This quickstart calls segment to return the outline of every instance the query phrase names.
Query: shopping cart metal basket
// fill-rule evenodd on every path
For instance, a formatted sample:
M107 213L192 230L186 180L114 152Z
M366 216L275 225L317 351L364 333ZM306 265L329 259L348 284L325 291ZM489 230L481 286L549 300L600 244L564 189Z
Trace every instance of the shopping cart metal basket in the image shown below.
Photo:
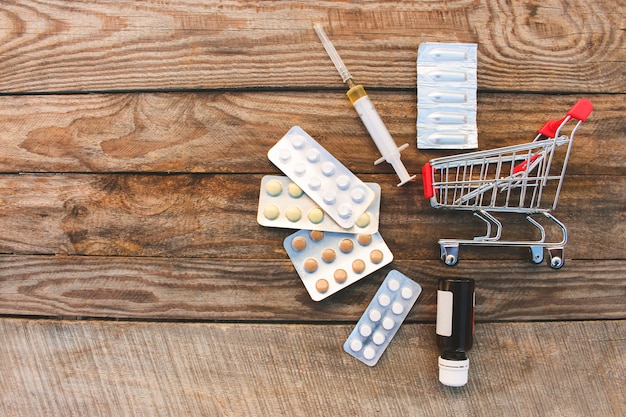
M530 248L532 262L540 263L544 260L544 248L549 254L548 264L556 270L564 265L564 247L567 241L567 228L549 212L556 208L572 146L575 133L592 111L592 104L588 99L578 101L561 120L549 120L545 123L534 140L529 143L432 159L423 166L422 173L425 198L430 199L432 207L439 208L473 211L475 216L486 224L486 234L469 239L439 239L442 261L448 265L455 265L458 261L459 245L521 246ZM530 224L538 230L540 238L534 240L501 240L503 225L493 214L498 212L523 213ZM557 239L546 239L546 228L540 222L541 217L549 219L559 231ZM572 120L576 122L569 135L563 133L565 125Z

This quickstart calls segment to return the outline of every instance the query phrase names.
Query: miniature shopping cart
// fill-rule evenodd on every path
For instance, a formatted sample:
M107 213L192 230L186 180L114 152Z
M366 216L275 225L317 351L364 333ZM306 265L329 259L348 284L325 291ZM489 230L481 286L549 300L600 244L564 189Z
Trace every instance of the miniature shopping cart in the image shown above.
M544 248L549 254L548 264L556 270L564 265L564 247L567 241L567 228L549 212L556 207L575 133L592 111L592 102L583 99L578 101L561 120L549 120L540 130L536 138L530 143L433 159L424 165L422 172L425 198L430 199L432 207L474 211L475 216L486 224L486 234L469 240L451 239L439 239L442 261L448 265L455 265L458 261L459 245L515 246L529 247L533 263L541 263L544 258ZM501 239L503 223L494 216L496 212L524 213L529 223L539 230L540 239L530 241ZM558 239L546 239L546 228L540 223L540 218L547 218L556 225ZM577 121L569 136L562 133L564 126L571 120Z

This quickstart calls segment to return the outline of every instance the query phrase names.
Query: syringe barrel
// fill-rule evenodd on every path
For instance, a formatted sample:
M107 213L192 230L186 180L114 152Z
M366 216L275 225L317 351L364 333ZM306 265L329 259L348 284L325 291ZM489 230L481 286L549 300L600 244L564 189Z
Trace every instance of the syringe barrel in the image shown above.
M409 174L401 161L400 151L374 106L364 89L361 85L357 85L349 89L347 94L362 121L376 145L383 159L392 165L401 181L399 186L415 178Z
M347 92L347 94L362 121L376 145L382 157L388 160L390 157L399 156L400 153L396 144L381 118L375 108L364 89L362 85L356 85Z

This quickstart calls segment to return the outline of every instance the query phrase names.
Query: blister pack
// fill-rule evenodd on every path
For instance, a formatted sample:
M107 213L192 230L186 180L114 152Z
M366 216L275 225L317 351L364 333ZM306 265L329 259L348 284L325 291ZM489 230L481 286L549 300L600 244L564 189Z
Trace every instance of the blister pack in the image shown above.
M421 149L473 149L478 147L476 119L477 102L476 98L477 82L477 45L456 43L421 43L418 49L417 68L418 111L417 122L417 146Z
M375 183L365 183L368 187L374 191L375 197L372 203L363 214L359 217L351 228L345 229L340 226L329 216L296 184L287 177L281 176L267 175L262 178L261 185L257 218L258 223L263 226L295 229L318 230L322 231L372 234L378 231L380 207L380 198L381 190L379 185Z
M344 344L344 351L370 366L375 366L418 298L422 291L421 286L397 270L391 270L385 279Z
M315 301L319 301L343 289L393 261L393 255L379 233L371 234L359 234L328 232L301 230L289 236L283 242L285 249L311 298Z
M374 192L368 187L346 167L301 128L295 125L268 152L268 158L286 175L295 183L333 219L338 224L343 228L351 228L371 204L375 197Z

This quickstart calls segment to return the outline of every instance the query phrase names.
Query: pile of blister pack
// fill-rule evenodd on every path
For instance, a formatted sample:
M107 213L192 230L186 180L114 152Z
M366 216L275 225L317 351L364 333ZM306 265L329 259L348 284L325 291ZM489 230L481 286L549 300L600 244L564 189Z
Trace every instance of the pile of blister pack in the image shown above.
M294 126L268 151L268 157L286 176L266 176L262 177L257 218L259 224L269 227L300 229L284 239L284 247L311 298L315 301L322 300L389 264L393 259L393 255L378 231L380 204L380 185L373 183L364 183L300 127ZM375 365L420 294L422 287L394 269L388 275L352 333L344 344L345 351L371 366Z

